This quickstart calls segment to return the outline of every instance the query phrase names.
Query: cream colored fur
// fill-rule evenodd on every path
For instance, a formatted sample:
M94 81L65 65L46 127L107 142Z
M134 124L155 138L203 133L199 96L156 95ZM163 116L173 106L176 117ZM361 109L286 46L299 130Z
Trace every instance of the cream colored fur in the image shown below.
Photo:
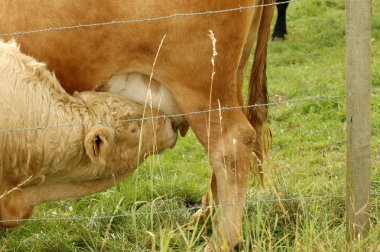
M76 197L106 189L135 170L145 157L154 152L159 152L175 144L177 135L173 130L170 119L160 119L128 122L128 120L143 118L143 107L120 96L107 93L86 92L76 93L72 96L66 93L52 73L48 71L45 65L22 53L15 42L6 43L0 42L0 197L0 220L22 219L30 215L34 205L41 202ZM27 180L19 190L10 193L6 192ZM15 226L18 222L0 222L2 226ZM147 111L146 116L153 116L152 112Z
M185 136L189 127L184 117L185 116L178 116L181 112L174 98L168 89L163 85L159 83L154 79L150 80L148 76L137 73L132 73L126 74L120 73L113 76L104 87L100 88L103 91L121 95L131 100L148 107L158 108L166 114L171 115L177 115L171 119L180 130L182 136Z

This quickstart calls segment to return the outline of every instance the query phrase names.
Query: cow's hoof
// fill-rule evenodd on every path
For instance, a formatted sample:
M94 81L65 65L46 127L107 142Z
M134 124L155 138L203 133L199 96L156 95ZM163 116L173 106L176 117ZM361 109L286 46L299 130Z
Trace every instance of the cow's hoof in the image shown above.
M240 242L234 246L230 247L225 245L227 244L219 245L212 241L214 240L212 238L207 244L204 250L204 252L236 252L234 251L244 252L242 244L242 242Z
M205 214L203 209L199 209L197 212L192 215L190 227L192 230L196 230L202 228L206 226L206 230L207 230L211 227L207 226L211 223L209 220L210 215Z
M272 39L272 41L284 41L285 40L285 36L280 37L278 36L273 36Z

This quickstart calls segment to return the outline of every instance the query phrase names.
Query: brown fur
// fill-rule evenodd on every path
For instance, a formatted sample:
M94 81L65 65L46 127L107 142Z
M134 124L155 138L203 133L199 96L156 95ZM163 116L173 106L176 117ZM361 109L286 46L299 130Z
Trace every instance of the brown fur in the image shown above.
M1 92L0 107L0 196L0 220L20 219L30 216L34 205L43 202L94 193L114 185L117 180L133 172L146 156L154 152L158 152L174 145L177 135L173 130L169 119L146 120L143 126L141 121L127 122L128 120L141 118L143 114L142 106L113 94L90 92L77 93L73 96L67 94L53 74L48 71L45 65L21 53L15 43L0 43L0 88ZM2 226L14 226L19 222L2 222ZM47 128L39 130L21 130L42 126ZM22 187L12 191L20 182ZM138 146L141 138L141 147ZM83 189L85 183L89 184ZM50 191L45 188L55 189Z
M49 67L55 71L63 87L70 92L95 89L104 86L112 76L119 74L138 73L149 77L160 41L166 35L154 69L154 80L163 85L169 90L182 114L212 108L242 105L242 84L250 52L257 37L265 39L270 19L262 7L251 10L211 15L201 15L158 20L153 22L135 23L40 33L17 37L23 51L47 62ZM242 109L222 112L222 121L218 113L196 116L186 116L186 120L208 153L213 172L213 180L211 189L215 203L228 205L216 216L213 235L209 248L228 249L241 241L241 234L243 207L240 203L244 201L248 183L249 167L251 163L253 149L260 155L264 131L259 129L265 122L266 116L258 118L258 127L253 127ZM161 17L177 13L187 13L226 9L257 4L270 3L270 0L194 0L188 1L158 0L112 0L97 2L90 0L73 1L11 0L2 3L3 7L0 11L0 33L32 30L50 27L107 22L118 20ZM215 34L216 42L215 73L211 95L211 76L213 67L210 61L213 54L213 48L209 35L209 29ZM265 65L266 39L257 48L256 54L260 55L258 65ZM266 67L260 67L256 76L257 80L263 80ZM253 89L262 94L266 84L260 81ZM263 102L255 100L250 103ZM32 14L31 18L25 18Z

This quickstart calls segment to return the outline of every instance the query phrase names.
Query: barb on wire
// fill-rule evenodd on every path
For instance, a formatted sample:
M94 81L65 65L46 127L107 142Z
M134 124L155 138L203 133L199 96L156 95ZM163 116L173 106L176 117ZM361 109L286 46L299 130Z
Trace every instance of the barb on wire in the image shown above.
M49 129L70 128L86 126L95 125L108 125L124 123L155 119L166 118L188 117L193 116L201 115L207 113L225 111L247 109L254 109L258 107L269 106L277 106L282 104L302 102L321 100L328 99L340 99L346 97L343 95L341 96L322 96L308 97L286 100L282 101L263 104L246 105L242 106L228 107L223 107L219 108L196 111L185 113L166 115L152 116L143 118L133 119L120 120L116 121L101 121L87 122L83 122L79 124L68 124L45 126L41 126L26 128L14 128L0 129L0 133L7 133L25 131L36 131Z
M38 33L48 32L77 29L104 26L119 25L133 23L140 23L157 21L169 19L182 17L197 16L207 15L220 14L230 12L239 12L253 9L262 7L266 7L276 5L284 4L299 1L297 0L289 0L282 2L275 3L257 5L245 6L239 6L241 7L227 9L210 11L199 12L185 13L176 13L164 16L151 18L146 18L126 20L115 20L108 22L104 22L88 24L83 24L68 26L54 27L44 28L28 31L21 31L10 33L6 33L0 34L0 36L7 37L28 35Z
M93 220L99 220L119 218L125 218L134 216L138 216L151 215L153 211L146 211L142 212L128 213L116 215L96 216L85 216L63 217L57 217L35 218L26 219L10 220L0 220L0 223L5 222L9 222L32 221L36 222L41 221L70 221ZM224 207L236 205L256 205L262 203L272 203L294 201L305 201L327 199L332 199L345 198L342 196L325 196L307 196L303 197L283 198L272 199L256 200L246 200L248 201L238 203L222 204L211 206L208 208L215 207ZM177 209L157 211L154 211L153 214L165 214L169 215L184 212L190 212L198 210L202 208L201 206L196 206L194 207Z

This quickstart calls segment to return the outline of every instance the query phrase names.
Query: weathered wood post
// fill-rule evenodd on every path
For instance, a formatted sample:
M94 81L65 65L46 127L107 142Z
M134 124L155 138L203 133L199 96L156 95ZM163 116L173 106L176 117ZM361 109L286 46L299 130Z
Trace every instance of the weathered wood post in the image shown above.
M371 81L371 48L370 44L371 38L371 0L346 0L346 36L347 86L346 92L347 106L347 162L346 192L347 236L347 240L351 242L366 236L370 228L369 217L370 179L370 148L371 126L371 109L370 105Z

